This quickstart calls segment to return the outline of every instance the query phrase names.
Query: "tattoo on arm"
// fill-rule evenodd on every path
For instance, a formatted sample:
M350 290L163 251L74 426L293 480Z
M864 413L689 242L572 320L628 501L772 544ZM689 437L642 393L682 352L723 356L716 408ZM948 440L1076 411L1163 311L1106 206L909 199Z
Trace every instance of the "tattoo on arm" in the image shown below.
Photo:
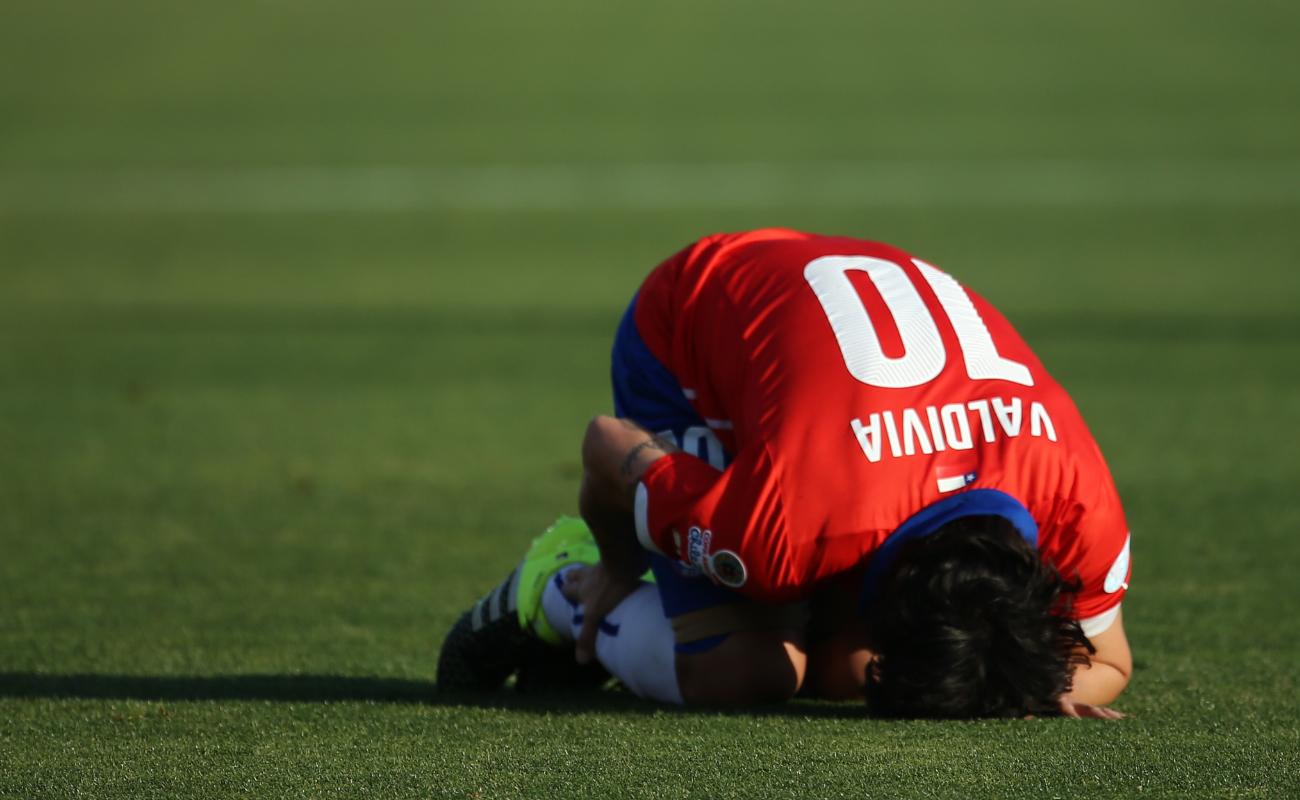
M657 450L667 454L677 450L676 446L665 438L657 435L652 435L629 450L621 465L621 472L625 479L630 479L633 475L636 463L641 453L646 450Z

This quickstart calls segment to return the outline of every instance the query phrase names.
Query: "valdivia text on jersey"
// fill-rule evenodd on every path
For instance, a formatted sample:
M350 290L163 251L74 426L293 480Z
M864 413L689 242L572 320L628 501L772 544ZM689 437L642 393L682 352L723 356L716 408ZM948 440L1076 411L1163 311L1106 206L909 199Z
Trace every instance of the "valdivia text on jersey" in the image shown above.
M904 408L897 415L894 411L872 412L865 421L858 418L851 419L851 428L865 456L873 463L880 461L885 453L895 457L974 448L979 440L989 444L1001 437L1017 437L1024 432L1026 403L1019 397L1004 398L995 397L966 402L916 408ZM1052 442L1057 441L1057 434L1050 416L1041 402L1028 402L1028 432L1030 436L1045 437Z

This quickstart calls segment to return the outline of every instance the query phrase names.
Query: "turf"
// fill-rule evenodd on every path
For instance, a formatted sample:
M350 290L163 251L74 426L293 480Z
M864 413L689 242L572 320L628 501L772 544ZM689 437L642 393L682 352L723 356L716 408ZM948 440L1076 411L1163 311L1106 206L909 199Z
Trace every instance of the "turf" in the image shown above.
M1269 797L1300 796L1300 710L1297 706L1300 362L1300 64L1293 44L1300 13L1285 3L921 3L902 5L747 3L275 3L122 3L7 8L0 30L0 584L0 797L96 797ZM640 704L624 695L445 698L433 693L435 648L457 613L504 574L539 527L575 506L577 442L586 418L609 408L604 359L622 305L650 265L696 235L771 223L887 239L949 269L1001 306L1075 396L1107 453L1134 526L1135 577L1125 616L1139 666L1120 722L911 723L864 720L855 707L804 701L741 713L685 712Z

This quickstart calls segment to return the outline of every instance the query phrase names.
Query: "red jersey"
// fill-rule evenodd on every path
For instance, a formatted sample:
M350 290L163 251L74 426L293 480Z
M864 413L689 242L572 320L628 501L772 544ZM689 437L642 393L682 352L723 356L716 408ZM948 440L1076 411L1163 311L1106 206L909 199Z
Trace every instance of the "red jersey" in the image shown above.
M1084 585L1073 610L1077 618L1094 617L1117 607L1128 585L1128 530L1118 495L1102 455L1075 406L1001 314L945 273L887 244L774 229L708 236L662 263L642 285L635 311L636 328L650 351L675 376L693 406L735 458L723 472L692 456L679 452L653 462L638 489L638 532L644 545L699 568L756 600L783 601L805 597L817 583L861 568L892 533L917 512L966 490L995 488L1026 507L1039 528L1037 546L1042 557Z

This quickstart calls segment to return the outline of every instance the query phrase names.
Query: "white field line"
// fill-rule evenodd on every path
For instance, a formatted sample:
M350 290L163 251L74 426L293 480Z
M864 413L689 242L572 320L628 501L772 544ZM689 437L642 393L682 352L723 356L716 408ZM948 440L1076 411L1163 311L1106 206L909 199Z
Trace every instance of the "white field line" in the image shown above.
M370 213L436 211L541 211L746 209L942 207L951 208L1060 206L1183 207L1285 206L1300 205L1300 160L1184 161L1143 162L1102 160L1034 160L938 162L738 163L507 164L440 166L329 166L302 168L150 169L100 171L0 171L0 213L82 212L101 213Z

